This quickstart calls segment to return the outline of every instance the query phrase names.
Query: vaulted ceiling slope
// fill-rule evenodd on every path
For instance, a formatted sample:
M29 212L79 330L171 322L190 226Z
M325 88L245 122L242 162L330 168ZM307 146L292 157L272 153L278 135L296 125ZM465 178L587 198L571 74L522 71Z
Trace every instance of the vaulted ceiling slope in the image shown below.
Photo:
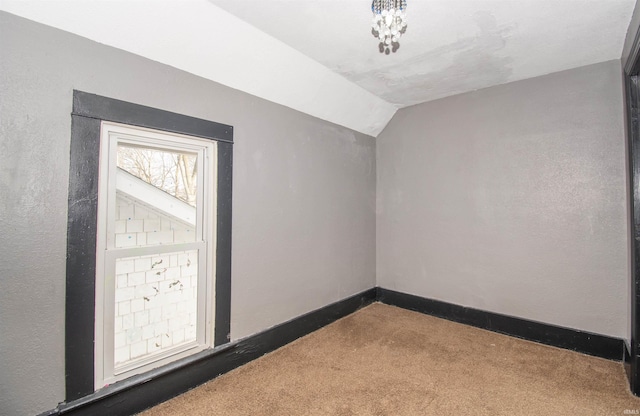
M409 26L396 53L381 53L370 29L370 0L135 0L121 1L99 0L0 0L0 9L160 62L372 136L377 136L399 108L456 94L577 67L619 58L636 0L408 0Z

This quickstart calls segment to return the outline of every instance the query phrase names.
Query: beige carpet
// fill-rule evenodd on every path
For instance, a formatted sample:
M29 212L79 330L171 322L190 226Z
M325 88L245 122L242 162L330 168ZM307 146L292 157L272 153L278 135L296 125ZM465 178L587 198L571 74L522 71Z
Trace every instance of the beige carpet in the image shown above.
M486 415L614 415L633 414L640 409L640 400L629 392L622 364L513 338L382 304L374 304L263 357L145 412L144 416L167 415Z

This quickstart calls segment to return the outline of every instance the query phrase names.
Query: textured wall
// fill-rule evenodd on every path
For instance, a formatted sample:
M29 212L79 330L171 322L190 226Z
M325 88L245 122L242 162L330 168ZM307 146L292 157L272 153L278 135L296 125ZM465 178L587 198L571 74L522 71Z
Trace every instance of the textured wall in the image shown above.
M196 241L195 223L190 224L170 215L168 211L149 205L119 192L116 195L116 203L114 232L115 236L114 243L115 248L140 247L149 245L170 244L192 242ZM195 218L195 208L190 207L193 211L191 215ZM163 209L171 209L164 206Z
M170 349L183 342L196 340L197 308L198 250L183 251L118 259L115 264L116 281L114 335L114 358L116 363L122 363L147 355ZM172 216L161 208L146 204L116 191L115 234L115 247L130 247L179 243L195 241L195 226Z
M75 89L228 124L235 126L233 207L232 338L243 337L374 286L375 282L375 143L372 138L148 60L0 12L0 114L0 250L3 259L0 266L0 413L16 415L33 414L55 407L64 397L64 305L68 172L72 93ZM216 54L213 49L201 53Z
M628 299L623 109L620 61L616 60L468 93L400 110L377 141L377 282L382 287L486 310L617 337L626 337Z

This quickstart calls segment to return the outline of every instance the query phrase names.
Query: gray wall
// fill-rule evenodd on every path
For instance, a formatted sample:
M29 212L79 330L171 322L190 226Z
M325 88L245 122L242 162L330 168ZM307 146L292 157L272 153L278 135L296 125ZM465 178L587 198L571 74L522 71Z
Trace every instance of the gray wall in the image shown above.
M400 110L377 140L377 284L382 287L476 308L621 338L627 337L627 236L622 84L620 61L615 60L443 99Z
M64 399L64 319L65 267L70 121L73 88L235 126L233 209L232 338L243 337L375 286L375 144L374 139L157 63L53 29L0 12L0 115L0 254L0 413L14 415L33 414L53 408Z

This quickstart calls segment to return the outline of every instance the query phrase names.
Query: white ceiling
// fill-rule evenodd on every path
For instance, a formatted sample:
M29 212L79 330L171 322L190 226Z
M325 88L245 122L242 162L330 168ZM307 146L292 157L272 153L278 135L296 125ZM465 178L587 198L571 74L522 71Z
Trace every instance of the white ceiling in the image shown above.
M385 100L403 107L459 93L603 61L620 58L626 32L636 0L408 0L407 12L409 21L407 32L401 39L399 51L388 55L379 52L377 40L370 34L370 0L209 0L215 4L310 57Z
M409 25L396 53L380 53L377 40L371 33L371 0L7 0L0 0L0 9L135 53L376 137L398 108L456 94L599 62L619 58L636 0L408 0L407 12Z

